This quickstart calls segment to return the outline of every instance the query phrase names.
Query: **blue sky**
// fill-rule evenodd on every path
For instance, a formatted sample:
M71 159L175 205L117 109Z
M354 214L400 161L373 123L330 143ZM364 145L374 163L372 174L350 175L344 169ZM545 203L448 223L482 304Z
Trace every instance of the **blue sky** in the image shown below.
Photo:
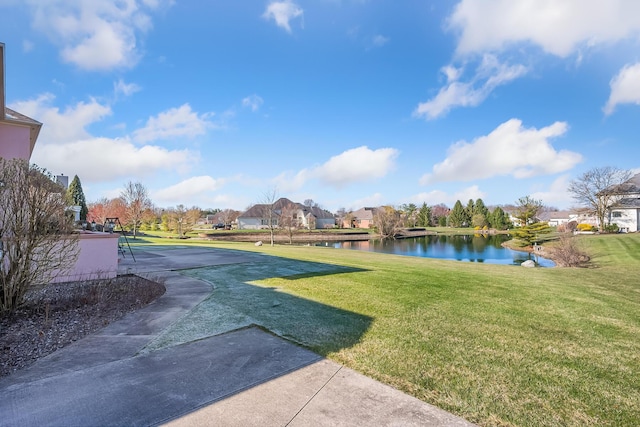
M31 160L55 174L79 175L88 201L117 196L127 180L143 182L156 205L244 209L263 200L270 190L296 201L311 199L328 209L410 203L447 204L481 197L487 205L512 203L528 194L560 209L574 205L566 189L568 182L593 167L612 166L640 172L640 3L636 0L518 0L402 1L372 0L212 1L128 0L95 2L79 0L0 0L0 42L6 43L6 102L13 109L45 123Z

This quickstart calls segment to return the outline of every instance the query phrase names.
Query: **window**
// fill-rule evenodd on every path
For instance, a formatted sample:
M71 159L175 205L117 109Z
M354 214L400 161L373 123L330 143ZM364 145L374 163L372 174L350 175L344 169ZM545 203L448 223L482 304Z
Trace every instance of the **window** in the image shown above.
M622 212L618 211L614 211L613 213L612 211L612 217L615 218L621 218L622 216Z

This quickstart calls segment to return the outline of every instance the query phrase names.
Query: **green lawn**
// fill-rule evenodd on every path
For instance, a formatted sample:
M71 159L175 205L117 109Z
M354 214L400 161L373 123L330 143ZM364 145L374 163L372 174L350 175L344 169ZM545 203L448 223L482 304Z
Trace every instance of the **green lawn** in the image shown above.
M194 318L216 333L216 323L232 317L237 324L256 323L308 347L336 361L481 425L559 426L576 425L640 426L640 235L580 236L581 243L593 256L594 269L537 269L446 261L316 247L266 246L258 247L245 243L219 242L210 246L259 252L275 256L252 266L236 267L222 266L190 272L217 285L209 300L193 313ZM215 311L218 317L206 316Z

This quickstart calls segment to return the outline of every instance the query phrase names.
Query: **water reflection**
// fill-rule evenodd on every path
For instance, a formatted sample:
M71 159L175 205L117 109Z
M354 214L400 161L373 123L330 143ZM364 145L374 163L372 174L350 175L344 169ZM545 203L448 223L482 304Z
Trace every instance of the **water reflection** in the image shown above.
M317 245L332 246L336 248L352 249L401 255L434 258L472 262L479 262L495 264L518 265L533 256L526 253L505 248L501 244L512 237L506 235L437 235L395 240L378 240L333 242L322 242ZM537 256L538 264L544 267L554 266L554 262Z

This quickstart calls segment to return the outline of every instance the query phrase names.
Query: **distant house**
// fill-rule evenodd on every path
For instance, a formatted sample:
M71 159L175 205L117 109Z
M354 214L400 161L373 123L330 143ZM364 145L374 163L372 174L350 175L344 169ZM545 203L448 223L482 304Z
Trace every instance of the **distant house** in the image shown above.
M624 232L636 232L640 231L640 172L624 183L616 187L615 191L620 197L616 203L611 207L609 219L610 223L618 225L619 229Z
M353 211L346 215L343 221L343 228L373 228L373 219L377 208L371 207L364 207L358 210Z
M279 198L273 205L267 204L256 204L238 216L237 221L238 229L262 229L269 228L269 222L271 219L273 227L278 227L282 222L282 215L292 215L291 221L301 228L314 229L332 228L335 224L335 218L332 213L316 206L308 206L294 202L286 198ZM272 214L269 212L272 208Z
M556 227L567 224L573 221L577 224L579 220L580 214L572 211L551 211L549 212L544 212L539 215L539 221L547 222L549 226Z

